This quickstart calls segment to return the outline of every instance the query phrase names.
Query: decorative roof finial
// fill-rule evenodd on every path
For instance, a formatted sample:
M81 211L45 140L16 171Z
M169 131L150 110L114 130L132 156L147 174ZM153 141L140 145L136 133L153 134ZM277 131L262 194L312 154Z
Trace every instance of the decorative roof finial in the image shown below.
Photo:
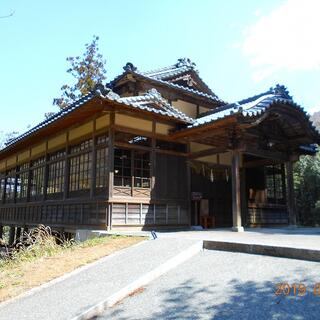
M188 58L179 58L177 64L176 62L176 67L185 67L183 66L188 67L195 68L196 66L197 65Z
M287 89L284 85L277 84L274 88L271 88L271 91L276 95L278 95L286 99L292 99L292 96L289 95L289 91Z
M127 62L125 66L122 68L126 71L133 71L133 72L137 70L137 69L131 62Z
M121 97L120 96L114 92L109 88L105 87L102 83L97 83L94 88L93 91L95 94L99 96L100 95L109 98L113 99L117 99Z
M157 89L153 88L152 88L148 90L147 93L147 94L159 99L163 97L161 95L160 93Z

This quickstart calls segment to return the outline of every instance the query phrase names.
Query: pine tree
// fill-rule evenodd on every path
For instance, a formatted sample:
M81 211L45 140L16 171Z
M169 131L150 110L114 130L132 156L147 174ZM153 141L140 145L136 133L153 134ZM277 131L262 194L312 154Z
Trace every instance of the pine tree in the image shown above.
M87 94L94 88L96 84L101 82L106 79L106 75L105 64L106 62L103 58L102 54L99 53L98 43L99 37L94 35L91 43L85 45L86 51L82 56L70 57L66 59L71 65L67 72L75 78L76 82L74 85L70 85L66 84L61 87L62 93L61 97L53 99L53 105L56 105L62 109L73 102L78 99L82 96Z

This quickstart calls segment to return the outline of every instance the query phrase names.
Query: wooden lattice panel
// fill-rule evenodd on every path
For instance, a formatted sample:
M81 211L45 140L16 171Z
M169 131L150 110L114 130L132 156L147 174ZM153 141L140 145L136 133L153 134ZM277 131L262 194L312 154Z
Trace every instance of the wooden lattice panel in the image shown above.
M134 188L133 191L133 196L136 197L150 197L150 189L142 188Z
M131 188L118 187L114 187L113 190L113 195L116 196L129 196L130 198L131 194Z

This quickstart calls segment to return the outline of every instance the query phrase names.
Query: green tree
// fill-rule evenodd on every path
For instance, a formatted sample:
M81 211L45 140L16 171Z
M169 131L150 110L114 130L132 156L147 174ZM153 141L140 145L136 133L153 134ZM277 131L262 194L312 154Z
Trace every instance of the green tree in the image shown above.
M91 43L85 45L86 51L82 56L70 57L66 59L71 65L69 69L67 69L67 73L71 74L75 79L76 81L74 85L70 85L66 84L61 87L62 94L60 98L55 98L52 103L62 109L82 96L87 94L94 88L96 84L101 82L106 79L106 71L105 66L106 62L103 58L102 54L99 53L98 43L99 37L94 35Z
M304 225L311 225L320 224L320 154L319 152L314 156L302 156L299 161L295 164L294 171L294 177L297 209L299 217L299 222ZM312 115L311 119L319 131L320 129L320 112L317 112Z
M298 211L300 223L306 225L313 225L316 223L320 223L320 212L317 211L317 203L320 199L320 153L314 156L302 156L299 161L295 164L294 179L295 183L296 199L297 211Z

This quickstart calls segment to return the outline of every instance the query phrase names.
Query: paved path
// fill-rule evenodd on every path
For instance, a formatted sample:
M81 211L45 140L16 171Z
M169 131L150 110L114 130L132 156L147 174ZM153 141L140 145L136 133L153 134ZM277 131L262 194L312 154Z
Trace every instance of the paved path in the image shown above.
M112 256L101 259L91 267L73 275L62 281L36 292L30 296L27 296L5 305L0 305L0 320L13 320L30 319L34 320L39 319L43 320L50 319L54 320L67 319L71 319L92 306L98 303L133 281L139 278L144 274L152 270L174 256L194 245L198 241L183 239L158 239L143 242L135 246L124 249Z
M230 319L238 320L249 319L265 320L274 319L320 319L320 296L313 296L313 287L316 282L320 282L320 263L238 253L207 251L205 250L170 272L154 281L142 292L126 299L106 312L99 320L106 319L126 320L135 319ZM306 296L293 296L293 289L290 296L275 296L274 291L278 282L299 283L304 283L308 290Z
M208 240L235 242L254 244L273 245L278 246L298 248L302 248L320 250L320 228L298 228L294 229L284 228L249 228L244 232L234 232L229 229L215 229L199 231L185 231L163 232L159 232L158 235L161 238L170 238L189 239Z

